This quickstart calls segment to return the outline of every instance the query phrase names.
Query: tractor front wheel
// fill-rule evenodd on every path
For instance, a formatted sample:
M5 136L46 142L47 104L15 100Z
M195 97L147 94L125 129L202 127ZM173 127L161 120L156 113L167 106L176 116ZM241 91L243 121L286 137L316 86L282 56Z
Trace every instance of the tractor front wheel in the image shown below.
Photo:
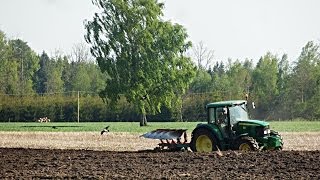
M190 143L190 147L193 152L209 152L218 150L218 142L213 133L210 131L206 129L199 129L194 132Z
M259 146L257 142L254 138L250 137L241 137L241 138L237 140L236 145L235 150L246 151L257 151L259 148Z

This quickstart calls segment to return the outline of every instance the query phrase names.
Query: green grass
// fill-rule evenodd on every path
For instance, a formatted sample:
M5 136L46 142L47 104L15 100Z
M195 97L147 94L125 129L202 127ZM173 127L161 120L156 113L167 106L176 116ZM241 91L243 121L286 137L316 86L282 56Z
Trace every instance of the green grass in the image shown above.
M320 121L272 121L270 122L269 122L272 129L273 129L280 132L320 132Z
M140 127L138 122L108 122L90 123L86 122L82 123L56 123L50 122L52 123L0 123L0 131L30 131L61 132L67 132L100 131L109 124L110 126L110 131L115 132L143 133L151 131L160 128L188 129L188 132L191 132L196 126L200 122L150 122L148 126L144 127ZM271 121L270 124L271 128L277 131L284 132L320 132L320 121Z
M34 131L57 132L72 132L95 131L100 131L109 124L110 126L109 130L113 132L120 132L141 133L148 132L156 129L163 128L189 129L190 130L194 128L199 122L185 122L181 123L177 122L150 122L148 126L144 127L140 127L138 122L94 122L72 123L54 123L0 123L0 131Z

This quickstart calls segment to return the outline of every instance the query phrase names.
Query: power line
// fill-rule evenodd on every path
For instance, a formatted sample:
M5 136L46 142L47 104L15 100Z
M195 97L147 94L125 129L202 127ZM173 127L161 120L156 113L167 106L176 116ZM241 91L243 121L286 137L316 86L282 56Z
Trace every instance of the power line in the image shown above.
M22 93L24 94L19 93L15 93L5 94L1 93L0 96L40 96L49 95L64 94L77 94L78 92L82 94L98 94L96 95L100 94L98 92L88 91L67 91L65 92L58 92L42 93Z

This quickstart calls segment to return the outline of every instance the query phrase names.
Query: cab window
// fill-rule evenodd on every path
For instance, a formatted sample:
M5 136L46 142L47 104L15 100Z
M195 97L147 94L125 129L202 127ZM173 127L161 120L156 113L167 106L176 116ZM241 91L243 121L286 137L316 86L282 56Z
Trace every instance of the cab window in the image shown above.
M214 108L209 108L208 112L209 110L208 114L209 112L209 123L214 123L215 121L215 113L213 112L215 112Z
M227 124L227 108L223 107L220 107L216 109L216 123L219 124Z

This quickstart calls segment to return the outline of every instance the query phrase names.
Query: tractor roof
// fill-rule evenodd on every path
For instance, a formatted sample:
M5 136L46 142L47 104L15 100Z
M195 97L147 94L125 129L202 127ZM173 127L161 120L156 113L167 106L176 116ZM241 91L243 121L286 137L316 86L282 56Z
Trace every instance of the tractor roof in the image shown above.
M228 106L241 105L246 103L246 101L244 100L231 100L229 101L221 101L207 104L206 107L207 108L223 107L227 106L230 107Z

